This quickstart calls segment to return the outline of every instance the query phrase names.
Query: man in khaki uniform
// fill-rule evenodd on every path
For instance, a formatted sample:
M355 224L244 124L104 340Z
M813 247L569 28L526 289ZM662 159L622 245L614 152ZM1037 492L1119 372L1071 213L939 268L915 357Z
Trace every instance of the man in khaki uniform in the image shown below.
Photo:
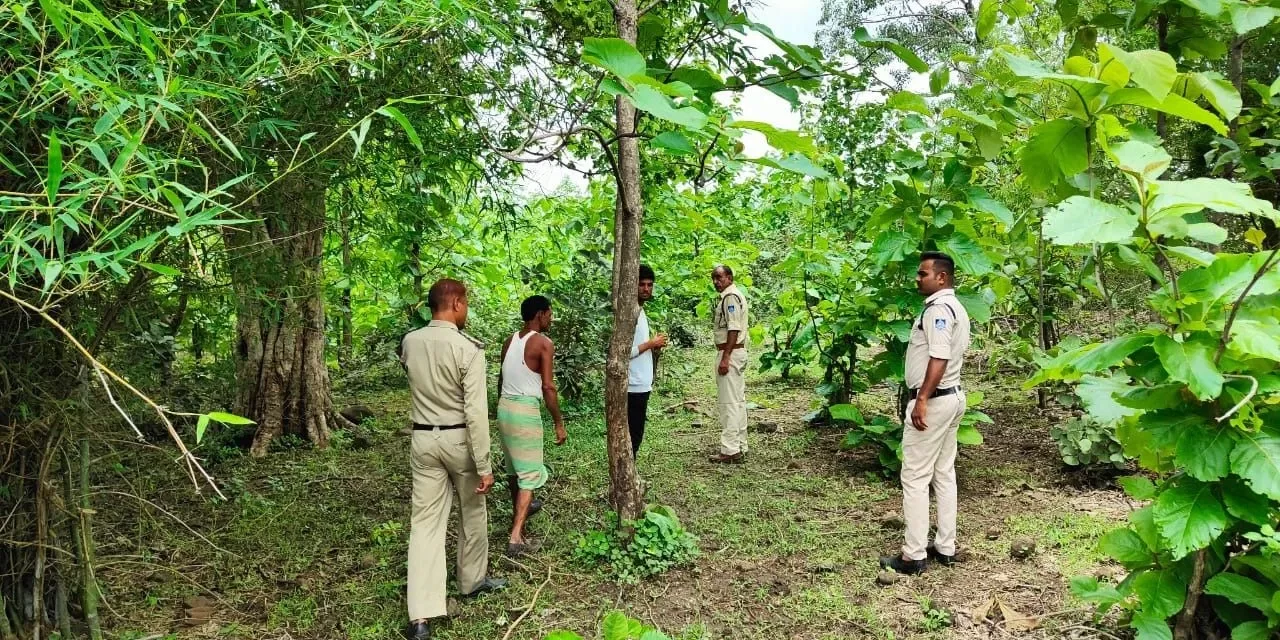
M446 529L456 489L461 511L461 526L457 538L457 584L463 597L503 588L507 582L488 577L488 523L485 497L494 482L491 466L485 359L482 344L462 332L468 313L467 290L460 281L444 279L432 285L427 300L433 316L428 326L409 333L402 341L400 356L408 375L411 393L413 425L411 463L413 481L411 527L408 557L407 603L410 626L406 635L412 640L428 640L431 636L430 618L446 616Z
M925 298L924 310L913 325L905 360L905 379L909 396L902 443L903 461L900 477L903 489L903 511L906 529L901 555L880 558L881 567L913 575L922 572L930 555L946 567L953 564L956 544L957 494L955 467L958 427L966 409L966 398L959 385L964 354L970 342L970 322L966 311L954 293L954 262L948 255L937 252L924 252L916 277L918 290ZM926 546L929 526L929 495L931 486L937 502L937 526L933 545Z
M716 375L719 414L722 428L720 451L709 458L712 463L741 463L748 451L747 434L745 382L744 376L747 359L748 306L745 297L734 283L732 269L721 264L712 271L712 282L719 295L716 302L713 321L714 339L717 348Z

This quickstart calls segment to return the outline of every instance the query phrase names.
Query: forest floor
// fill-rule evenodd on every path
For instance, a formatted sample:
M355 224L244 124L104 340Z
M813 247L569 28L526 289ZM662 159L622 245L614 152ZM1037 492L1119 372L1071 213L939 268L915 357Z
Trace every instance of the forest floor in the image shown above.
M748 379L751 454L742 466L719 466L705 461L719 443L709 351L683 372L672 372L651 403L648 433L638 462L652 503L669 504L700 541L701 555L692 565L627 587L572 557L580 535L605 525L607 476L603 425L599 416L571 419L569 444L546 449L553 476L545 492L547 507L529 523L532 534L546 541L542 552L517 564L502 557L511 508L501 485L490 499L491 573L511 579L508 590L466 603L436 631L439 639L502 639L545 581L545 587L509 638L539 639L554 629L570 629L594 639L603 613L617 608L680 639L993 638L1103 638L1087 626L1091 615L1067 590L1071 575L1115 575L1120 568L1104 563L1095 550L1096 540L1134 506L1104 478L1101 489L1064 470L1033 396L1005 382L965 381L986 392L983 446L961 448L959 459L960 545L968 560L884 587L876 586L877 556L899 548L902 531L884 516L901 509L898 481L880 475L873 451L840 452L843 430L807 428L801 420L815 402L811 377L752 374ZM371 444L360 449L343 440L330 450L290 449L257 461L235 456L209 465L229 500L197 496L168 449L126 452L112 477L98 479L96 532L109 624L126 638L397 638L404 621L404 585L410 490L406 439L407 392L392 389L378 397L346 398L372 407L380 414ZM1042 616L1029 632L980 618L991 601L1009 608L1008 616ZM1010 541L1020 535L1035 539L1038 551L1025 561L1010 558ZM887 392L856 399L865 414L893 411Z

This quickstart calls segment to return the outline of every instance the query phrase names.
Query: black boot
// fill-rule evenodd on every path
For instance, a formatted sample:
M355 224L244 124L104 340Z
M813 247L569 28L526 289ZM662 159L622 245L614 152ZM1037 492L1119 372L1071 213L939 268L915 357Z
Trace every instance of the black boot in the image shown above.
M879 562L881 569L890 570L903 574L910 575L917 575L921 573L925 570L926 560L905 560L899 555L881 556Z
M484 593L502 590L506 588L509 582L506 579L500 578L486 577L473 591L460 595L464 598L473 598Z
M424 621L418 622L411 622L406 629L404 635L407 640L430 640L432 637L432 630L429 622Z
M946 555L939 552L937 550L933 545L929 545L927 548L928 557L945 567L951 567L956 561L955 555Z

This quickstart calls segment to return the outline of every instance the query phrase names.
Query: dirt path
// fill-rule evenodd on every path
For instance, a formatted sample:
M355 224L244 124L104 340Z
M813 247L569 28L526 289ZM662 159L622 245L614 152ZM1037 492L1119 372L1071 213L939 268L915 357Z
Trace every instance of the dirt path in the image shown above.
M1066 590L1070 575L1111 571L1096 564L1095 540L1131 508L1123 493L1074 487L1062 476L1047 424L1021 392L995 389L985 406L997 424L984 426L985 445L962 449L960 461L960 541L968 561L883 587L875 586L876 558L900 545L901 529L884 515L901 510L897 479L880 476L872 452L840 453L841 430L805 428L800 419L814 403L813 380L754 375L749 380L751 454L745 465L723 467L705 462L719 440L707 353L688 369L668 371L651 405L651 426L638 465L650 486L649 501L672 506L701 542L702 555L694 565L633 586L620 586L572 558L581 533L604 527L607 476L600 416L579 416L570 423L571 442L547 452L553 475L546 510L531 522L532 531L548 543L542 554L518 565L498 556L510 508L500 497L491 499L492 571L512 579L509 591L468 604L438 632L439 639L500 639L550 574L550 581L512 638L539 639L552 629L567 628L593 638L602 613L615 608L659 626L674 638L778 639L1006 637L1004 631L971 619L969 612L994 598L1022 614L1035 615L1074 609ZM115 627L137 629L137 636L174 632L185 638L394 638L403 620L403 585L409 492L404 437L399 435L406 398L395 389L379 399L361 398L383 414L371 447L285 451L260 462L235 457L213 466L232 501L221 504L196 499L162 455L137 453L107 485L128 477L131 491L163 506L209 539L203 542L156 509L126 501L103 515L99 533ZM1088 615L1077 612L1056 615L1023 637L1063 638ZM1039 550L1027 560L1010 559L1009 544L1017 536L1032 536ZM883 411L888 399L869 394L857 399L865 413ZM949 610L950 626L941 625L942 616L926 609Z

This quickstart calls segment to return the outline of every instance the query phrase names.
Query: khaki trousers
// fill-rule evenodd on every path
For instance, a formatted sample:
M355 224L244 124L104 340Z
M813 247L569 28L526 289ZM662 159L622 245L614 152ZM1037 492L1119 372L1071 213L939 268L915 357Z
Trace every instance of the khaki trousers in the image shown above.
M457 538L457 582L460 593L469 593L478 587L488 573L488 526L486 496L474 493L480 481L471 453L466 428L441 431L414 430L412 437L411 467L413 480L410 540L408 554L407 604L410 621L447 615L446 600L446 533L455 489L458 494L461 513L461 526Z
M721 454L730 455L747 452L747 424L745 386L745 369L748 358L745 349L740 347L731 352L729 370L726 375L719 375L718 368L721 355L717 354L714 363L718 396L718 412L722 428L721 443Z
M959 393L927 400L927 431L918 431L912 426L911 413L915 406L914 400L907 405L902 445L903 461L900 475L903 491L903 511L905 523L905 542L902 548L903 557L909 560L925 560L929 525L929 496L931 486L936 500L937 522L934 544L939 553L950 555L955 554L957 507L957 489L955 467L957 448L957 430L966 409L964 394Z

